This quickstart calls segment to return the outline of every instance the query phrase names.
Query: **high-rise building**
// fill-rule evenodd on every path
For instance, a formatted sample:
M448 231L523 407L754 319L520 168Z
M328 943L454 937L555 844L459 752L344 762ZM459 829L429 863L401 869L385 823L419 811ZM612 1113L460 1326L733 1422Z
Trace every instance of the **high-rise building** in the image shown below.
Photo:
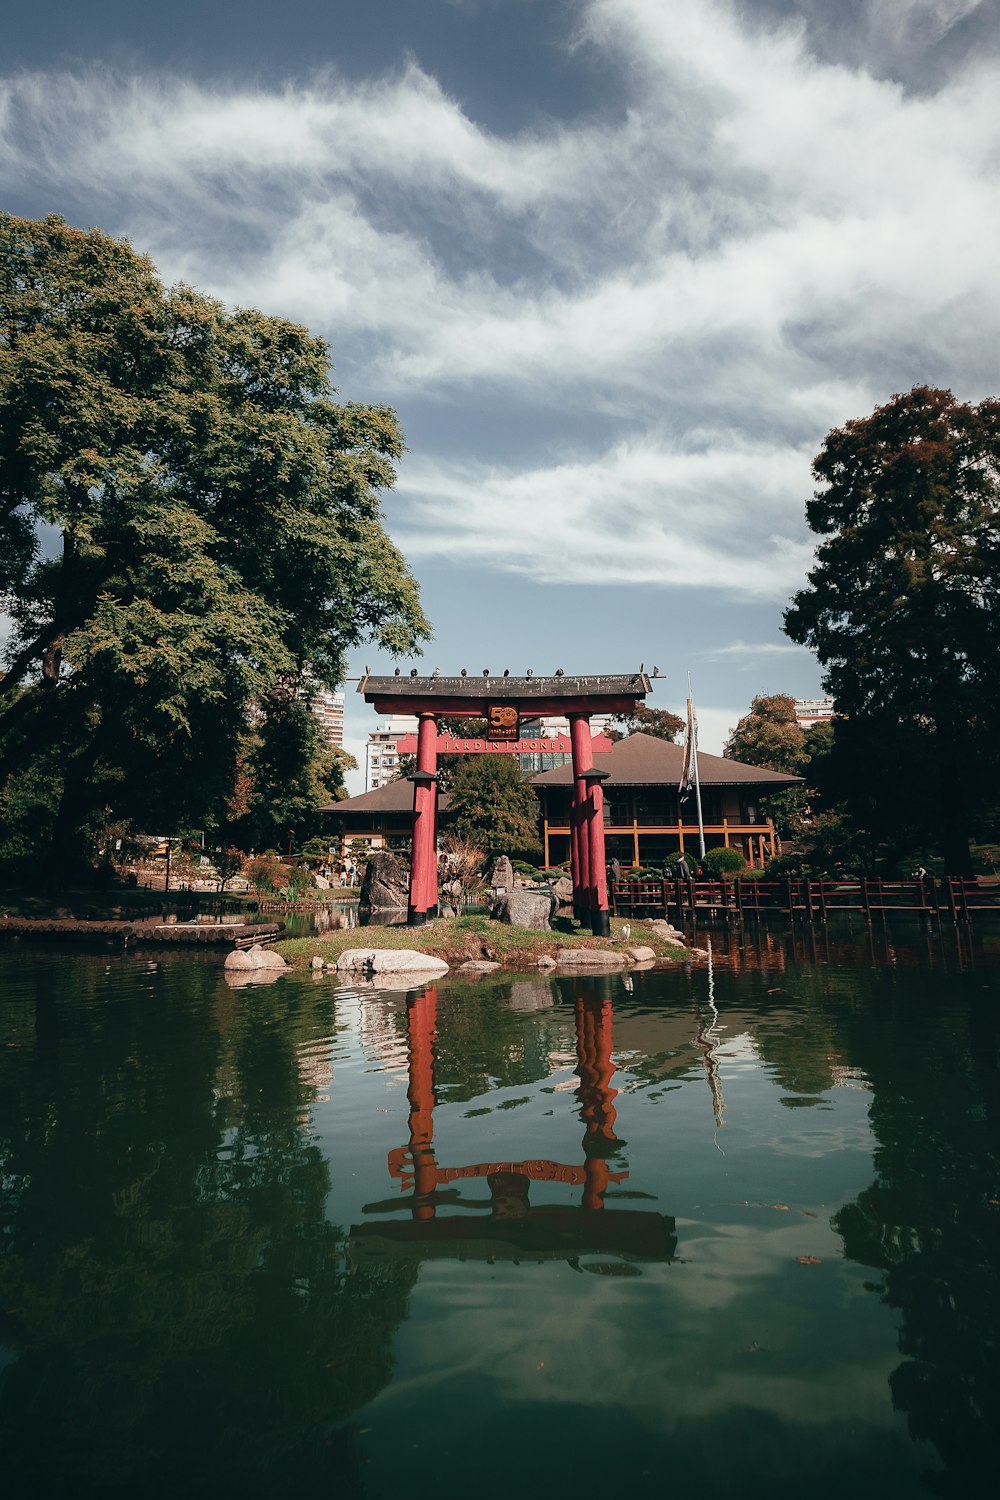
M803 728L807 728L820 721L831 719L835 716L834 700L828 697L803 700L796 700L795 709L797 723Z
M398 716L387 719L375 730L370 733L366 747L365 778L365 791L375 790L394 778L399 762L398 742L405 736L417 734L418 721L415 716Z
M345 699L342 691L332 692L326 689L320 688L316 690L313 707L324 734L330 744L338 748L343 748L344 738L344 715Z

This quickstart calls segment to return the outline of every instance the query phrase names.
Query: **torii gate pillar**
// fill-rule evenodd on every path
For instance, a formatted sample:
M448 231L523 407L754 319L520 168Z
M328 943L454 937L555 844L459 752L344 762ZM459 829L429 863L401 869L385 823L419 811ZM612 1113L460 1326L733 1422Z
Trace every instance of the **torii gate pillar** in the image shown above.
M411 778L414 784L414 817L409 898L408 925L421 925L437 913L438 897L438 880L436 846L437 818L437 718L433 712L422 712L419 717L417 757L417 770Z
M571 855L579 864L573 872L574 891L580 891L581 905L577 918L590 927L595 936L609 937L611 932L606 873L602 779L608 774L594 768L589 714L571 713L569 717L573 758L574 785L572 817L573 827L578 831L571 841Z

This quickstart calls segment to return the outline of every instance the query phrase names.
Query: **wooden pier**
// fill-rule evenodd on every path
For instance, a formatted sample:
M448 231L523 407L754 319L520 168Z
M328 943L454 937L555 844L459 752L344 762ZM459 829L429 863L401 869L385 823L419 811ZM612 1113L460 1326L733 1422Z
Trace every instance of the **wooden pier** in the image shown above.
M182 922L103 920L79 920L67 918L25 918L0 915L0 939L21 938L70 941L113 939L124 946L182 946L244 948L272 943L284 933L284 922Z
M1000 916L1000 884L982 884L975 879L926 877L891 881L878 878L844 879L668 879L618 880L611 883L612 904L615 915L643 916L660 915L680 923L698 918L736 920L751 916L782 915L794 920L822 921L836 912L861 912L868 917L896 912L911 913L961 923L989 913Z

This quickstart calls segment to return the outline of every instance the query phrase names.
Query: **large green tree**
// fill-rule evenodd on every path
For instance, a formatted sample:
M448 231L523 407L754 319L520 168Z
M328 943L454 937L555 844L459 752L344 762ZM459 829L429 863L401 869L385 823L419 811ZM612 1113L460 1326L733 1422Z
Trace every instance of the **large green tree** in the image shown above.
M805 733L797 721L795 698L785 694L757 695L752 701L750 712L741 719L725 744L724 756L747 764L792 774L802 774L809 760ZM779 835L785 837L801 833L806 812L806 793L802 787L793 787L771 795L765 799Z
M513 854L532 850L538 843L538 802L530 784L523 774L515 757L502 754L468 756L457 769L453 779L448 820L455 832L491 852Z
M615 726L609 730L609 738L616 742L629 735L640 732L672 742L676 741L678 734L685 728L685 719L668 710L652 709L642 704L637 704L631 713L618 721L622 728Z
M44 750L60 747L59 799L51 830L54 854L62 859L99 809L166 829L183 821L224 823L246 758L247 734L266 740L270 708L340 680L346 649L369 637L394 653L410 650L427 631L414 581L381 524L379 492L392 484L403 441L390 409L336 401L330 382L328 346L299 326L252 310L231 310L185 286L164 288L147 258L99 231L80 232L54 216L39 223L0 214L0 605L14 625L0 688L0 777L22 774Z
M998 719L996 684L1000 658L1000 400L963 405L947 390L917 387L828 435L813 470L822 487L806 507L810 527L822 538L807 587L796 595L784 619L787 634L817 651L840 716L835 749L842 762L849 808L863 825L902 855L906 849L937 842L952 873L970 870L969 837L989 821L996 798Z
M795 699L785 694L757 695L752 701L750 710L731 732L724 748L724 756L752 765L794 774L799 772L806 758L805 732L797 720Z

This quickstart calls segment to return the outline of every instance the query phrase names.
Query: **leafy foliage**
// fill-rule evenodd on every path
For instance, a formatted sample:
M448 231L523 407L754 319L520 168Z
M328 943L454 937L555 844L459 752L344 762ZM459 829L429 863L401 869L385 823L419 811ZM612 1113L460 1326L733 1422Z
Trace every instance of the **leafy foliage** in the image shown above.
M740 720L724 746L724 756L747 764L792 774L802 774L809 759L805 733L796 720L795 699L785 694L757 695L752 701L750 712ZM806 794L802 788L794 787L771 794L764 799L779 835L783 837L801 832L806 811Z
M685 719L667 710L656 710L640 704L636 706L632 713L618 721L621 727L614 726L609 729L609 738L616 742L633 733L645 733L669 741L674 742L685 727Z
M969 871L969 835L974 824L995 817L998 730L995 686L1000 648L1000 400L960 404L949 391L917 387L828 435L813 470L822 487L807 507L808 524L822 539L807 587L796 595L784 621L787 634L817 651L840 716L834 746L848 811L892 857L928 838L937 842L951 872Z
M795 699L786 694L758 695L752 701L750 712L741 719L726 743L724 753L727 757L751 765L797 774L805 760L805 733L796 718Z
M747 868L745 857L739 849L728 847L717 847L707 851L702 863L711 876L741 875Z
M456 834L487 850L512 854L525 852L537 844L537 800L529 782L523 776L513 756L469 756L457 770L452 785L452 801L449 811L449 824Z
M0 214L0 605L13 619L14 634L0 688L0 777L23 773L47 746L61 749L60 796L51 836L60 855L69 852L96 807L170 828L185 822L225 824L247 757L249 731L266 744L272 721L311 682L336 686L347 648L368 637L394 653L410 649L428 632L413 580L382 527L378 493L392 483L403 440L388 408L336 402L329 382L328 347L297 325L247 309L233 311L185 286L163 288L148 260L100 231L80 232L53 216L39 223Z

